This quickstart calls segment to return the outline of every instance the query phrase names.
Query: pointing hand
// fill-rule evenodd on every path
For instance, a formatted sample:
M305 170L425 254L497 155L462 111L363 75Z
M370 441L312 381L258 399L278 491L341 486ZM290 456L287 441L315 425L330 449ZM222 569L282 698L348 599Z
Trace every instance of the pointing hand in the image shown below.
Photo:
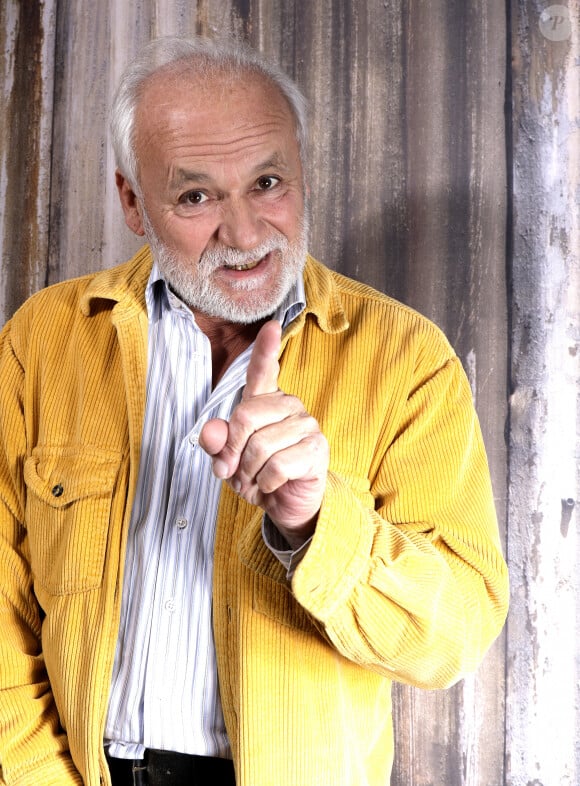
M247 371L247 379L240 404L234 409L229 422L216 419L207 422L200 433L200 444L212 458L215 476L227 480L233 489L249 502L262 507L292 548L297 548L312 535L325 488L329 457L328 444L315 419L308 414L300 400L279 390L278 383L281 325L271 320L263 326L257 335Z

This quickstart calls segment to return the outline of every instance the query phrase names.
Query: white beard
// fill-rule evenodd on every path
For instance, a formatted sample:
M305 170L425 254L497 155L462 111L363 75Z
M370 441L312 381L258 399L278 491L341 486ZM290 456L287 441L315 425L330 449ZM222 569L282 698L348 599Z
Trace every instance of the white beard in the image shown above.
M284 300L303 271L306 259L309 228L308 212L306 208L297 239L291 243L283 234L277 232L270 238L251 251L241 251L223 245L205 250L198 261L192 262L166 246L158 237L145 211L143 209L143 224L147 240L160 271L169 286L189 307L210 317L241 324L249 324L271 316ZM237 301L232 300L213 278L214 271L224 266L237 266L246 265L263 257L269 253L276 254L280 258L279 274L274 282L268 281L268 287L264 288L262 278L258 275L242 280L229 282L227 286L245 295ZM263 278L268 278L268 270Z

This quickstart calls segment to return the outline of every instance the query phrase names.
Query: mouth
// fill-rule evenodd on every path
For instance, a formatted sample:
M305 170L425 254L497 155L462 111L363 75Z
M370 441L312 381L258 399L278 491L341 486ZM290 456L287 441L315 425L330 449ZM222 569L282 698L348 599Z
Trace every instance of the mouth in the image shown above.
M242 264L226 264L223 266L225 270L229 271L240 272L244 272L251 271L255 269L262 264L269 258L269 254L256 259L247 262Z

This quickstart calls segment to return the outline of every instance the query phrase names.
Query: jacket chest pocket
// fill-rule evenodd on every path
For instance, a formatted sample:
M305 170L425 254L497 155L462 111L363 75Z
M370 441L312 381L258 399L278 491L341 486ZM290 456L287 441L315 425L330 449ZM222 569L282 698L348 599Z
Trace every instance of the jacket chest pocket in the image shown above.
M120 466L121 456L119 452L75 446L70 448L36 448L24 464L24 479L27 487L26 516L34 581L47 592L54 595L77 593L98 587L102 580L107 538L113 493Z

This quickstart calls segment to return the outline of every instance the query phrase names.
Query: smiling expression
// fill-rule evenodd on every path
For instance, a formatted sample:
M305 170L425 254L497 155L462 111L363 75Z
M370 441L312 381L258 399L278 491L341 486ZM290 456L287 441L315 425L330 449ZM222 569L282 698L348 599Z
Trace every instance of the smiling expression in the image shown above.
M158 264L171 286L195 310L211 317L232 322L252 322L272 313L300 274L305 260L307 237L302 166L294 118L284 96L263 77L247 73L237 77L215 75L202 85L185 71L169 76L160 72L148 80L137 108L135 123L135 149L139 167L140 195L135 195L121 174L117 179L128 225L138 234L146 234Z

